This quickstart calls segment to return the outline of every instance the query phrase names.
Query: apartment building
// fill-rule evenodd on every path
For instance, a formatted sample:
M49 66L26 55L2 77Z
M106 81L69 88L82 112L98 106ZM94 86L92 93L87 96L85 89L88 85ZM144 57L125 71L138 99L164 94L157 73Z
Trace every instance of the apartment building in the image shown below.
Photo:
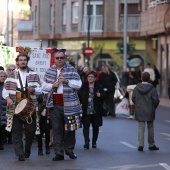
M109 64L114 67L118 66L122 67L123 63L123 53L122 55L123 48L124 9L124 0L32 0L30 4L31 6L31 21L20 21L18 24L19 36L18 45L37 47L41 39L44 43L43 48L55 46L62 48L66 48L68 51L68 55L75 60L77 65L87 65L88 58L83 56L83 48L89 46L93 48L94 52L90 58L90 67L94 68L104 63ZM144 66L149 62L156 64L156 50L151 48L153 43L151 37L140 36L141 26L141 12L142 8L141 4L141 0L128 0L128 17L127 21L128 41L127 50L128 48L128 54L127 58L129 66L138 68L140 64Z
M153 42L153 46L157 51L157 62L158 70L160 70L161 75L160 90L159 90L161 95L163 96L167 96L167 90L170 80L170 29L170 0L144 0L146 1L142 1L141 22L141 33L140 31L141 36L146 37L151 37L151 38Z

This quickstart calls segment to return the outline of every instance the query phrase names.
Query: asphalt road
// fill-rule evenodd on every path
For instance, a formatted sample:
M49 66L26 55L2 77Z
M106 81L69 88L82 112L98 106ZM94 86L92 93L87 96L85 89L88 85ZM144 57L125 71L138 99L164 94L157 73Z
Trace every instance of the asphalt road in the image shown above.
M115 118L109 117L104 117L103 125L100 130L99 138L97 144L97 149L90 148L88 151L83 148L84 141L82 133L82 129L77 130L76 134L77 138L76 148L74 150L78 157L76 160L72 160L67 156L65 154L65 161L53 162L52 159L54 156L53 149L51 149L51 154L49 155L38 156L37 151L38 151L36 142L33 143L32 152L31 157L24 162L19 162L15 156L14 152L13 145L5 144L5 149L2 151L0 151L0 170L30 170L28 169L35 170L108 170L163 170L170 170L170 108L166 107L158 106L157 113L155 123L155 143L161 149L158 151L149 151L147 141L147 130L145 133L145 142L144 151L140 152L137 150L138 146L138 135L137 137L138 125L135 120L128 120L124 115L119 115Z

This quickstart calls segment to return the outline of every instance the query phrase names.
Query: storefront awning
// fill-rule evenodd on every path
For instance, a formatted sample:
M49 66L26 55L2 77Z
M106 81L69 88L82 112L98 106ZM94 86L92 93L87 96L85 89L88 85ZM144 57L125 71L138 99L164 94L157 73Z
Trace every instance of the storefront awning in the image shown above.
M140 3L140 0L127 0L128 5L129 4ZM120 3L124 4L125 0L120 0Z

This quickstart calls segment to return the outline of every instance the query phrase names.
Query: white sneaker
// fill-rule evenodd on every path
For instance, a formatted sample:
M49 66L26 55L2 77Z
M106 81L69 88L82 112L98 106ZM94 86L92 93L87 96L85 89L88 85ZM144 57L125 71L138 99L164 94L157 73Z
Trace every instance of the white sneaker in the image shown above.
M135 116L131 115L127 118L130 119L134 119L134 117Z

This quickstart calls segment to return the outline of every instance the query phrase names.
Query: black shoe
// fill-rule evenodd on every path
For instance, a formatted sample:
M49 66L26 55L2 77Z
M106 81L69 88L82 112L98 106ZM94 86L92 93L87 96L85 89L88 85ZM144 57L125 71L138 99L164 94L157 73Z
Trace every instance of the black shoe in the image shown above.
M9 140L8 138L8 144L13 144L11 137Z
M41 156L43 155L43 153L42 149L39 149L38 151L38 155Z
M51 160L56 161L64 160L64 156L58 154Z
M31 151L29 150L25 150L25 158L29 158L31 153Z
M53 143L52 142L49 146L51 149L53 147Z
M96 142L92 142L92 148L97 148Z
M8 144L13 144L13 142L12 141L8 141Z
M84 148L89 149L89 142L85 142L84 147Z
M46 153L47 155L50 154L50 148L46 148Z
M1 143L0 148L0 150L4 150L4 147Z
M138 149L138 151L143 151L143 146L139 146Z
M70 158L71 159L76 159L77 157L77 155L73 153L74 152L68 153L66 151L66 156L67 154Z
M18 161L25 161L25 157L23 155L19 155L18 157Z
M159 148L154 145L154 146L147 148L150 150L159 150Z

